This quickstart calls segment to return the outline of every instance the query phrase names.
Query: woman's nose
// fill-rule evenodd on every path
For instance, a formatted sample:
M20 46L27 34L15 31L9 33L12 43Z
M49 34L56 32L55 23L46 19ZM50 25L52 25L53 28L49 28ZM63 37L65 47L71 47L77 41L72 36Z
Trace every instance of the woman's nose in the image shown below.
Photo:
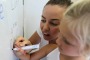
M46 23L43 28L44 31L49 31L50 29L50 27L48 23Z

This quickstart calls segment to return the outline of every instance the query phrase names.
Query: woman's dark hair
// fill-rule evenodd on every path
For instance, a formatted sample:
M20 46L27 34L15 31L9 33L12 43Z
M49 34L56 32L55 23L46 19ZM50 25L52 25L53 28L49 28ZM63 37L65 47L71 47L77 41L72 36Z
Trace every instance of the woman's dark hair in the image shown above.
M49 5L56 5L63 6L67 6L67 7L71 5L72 4L71 0L50 0L45 4L47 5L51 4Z

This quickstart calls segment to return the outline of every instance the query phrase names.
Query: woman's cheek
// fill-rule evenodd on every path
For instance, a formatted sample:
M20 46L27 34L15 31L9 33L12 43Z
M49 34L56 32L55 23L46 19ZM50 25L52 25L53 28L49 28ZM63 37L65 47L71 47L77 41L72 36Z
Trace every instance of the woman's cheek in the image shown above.
M59 29L58 28L54 28L53 27L52 32L58 33L59 31Z
M40 23L40 28L43 29L43 25L44 24Z

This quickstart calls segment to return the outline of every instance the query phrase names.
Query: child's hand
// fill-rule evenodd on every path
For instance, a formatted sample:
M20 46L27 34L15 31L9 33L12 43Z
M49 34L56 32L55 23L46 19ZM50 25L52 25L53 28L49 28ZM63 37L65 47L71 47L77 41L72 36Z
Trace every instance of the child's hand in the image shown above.
M17 38L14 44L18 45L16 46L22 46L20 47L25 46L31 45L31 42L30 41L26 39L21 36Z
M16 49L17 47L18 51L13 51L16 56L21 60L30 60L30 56L26 51L21 49L21 47L18 47L16 44L15 47Z
M15 45L19 47L28 46L28 45L32 45L30 41L28 40L27 40L21 36L17 38L14 44L14 48L15 46ZM26 50L27 54L28 53L32 50Z

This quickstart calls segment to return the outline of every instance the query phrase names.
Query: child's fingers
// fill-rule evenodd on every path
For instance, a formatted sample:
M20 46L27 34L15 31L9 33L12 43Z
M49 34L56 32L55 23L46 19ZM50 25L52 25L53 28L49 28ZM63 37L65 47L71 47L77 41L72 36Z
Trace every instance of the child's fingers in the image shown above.
M20 48L22 47L16 45L14 46L19 50L16 52L19 52L25 55L26 53L26 51Z

